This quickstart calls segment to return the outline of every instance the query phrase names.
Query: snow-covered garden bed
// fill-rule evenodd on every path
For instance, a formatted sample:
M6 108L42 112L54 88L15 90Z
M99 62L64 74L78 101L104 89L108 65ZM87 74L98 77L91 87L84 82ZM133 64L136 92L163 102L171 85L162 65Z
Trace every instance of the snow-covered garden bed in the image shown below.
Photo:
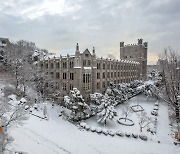
M130 136L133 138L138 138L139 135L143 133L146 136L150 135L149 134L149 130L154 130L149 126L152 125L154 129L154 121L157 123L157 119L155 120L153 121L154 116L151 115L151 112L155 106L156 99L152 98L148 98L148 101L145 95L141 94L128 100L122 104L118 105L116 108L117 112L117 116L113 118L115 119L113 120L107 120L107 122L106 124L98 123L97 120L97 116L92 117L89 119L85 120L85 123L91 127L94 127L95 130L94 131L95 133L96 128L102 128L102 130L110 130L114 132L115 132L116 135L130 137ZM139 123L140 115L141 112L143 112L147 113L147 117L152 118L152 122L146 121L148 122L151 124L149 124L143 128L142 126L142 133ZM131 114L127 116L129 117L124 118L124 113L123 108L127 108L127 104L131 109ZM136 110L135 109L138 107L138 112L136 112ZM102 131L102 133L106 134L108 133L103 133L107 131ZM121 132L119 135L119 130L121 130ZM135 112L133 112L134 110L135 110Z

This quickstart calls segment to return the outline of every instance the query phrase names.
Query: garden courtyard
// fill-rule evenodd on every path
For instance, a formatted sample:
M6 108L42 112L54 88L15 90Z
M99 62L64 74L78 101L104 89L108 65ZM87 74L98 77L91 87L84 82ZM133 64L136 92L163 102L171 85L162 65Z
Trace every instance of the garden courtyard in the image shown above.
M132 137L132 134L139 135L141 134L146 135L148 140L164 142L172 142L171 131L169 124L168 113L168 106L164 101L155 99L157 98L148 97L150 98L148 98L143 94L136 96L123 103L116 106L117 114L117 116L112 120L107 120L107 121L106 125L97 122L97 117L95 116L87 120L85 120L85 123L91 128L88 130L92 131L97 130L102 131L99 129L110 131L115 134L118 132L122 132L122 134L130 134ZM151 119L151 121L146 127L142 128L142 132L141 133L139 122L140 117L144 118L142 117L145 116L141 114L141 112L145 112L147 113L147 117ZM125 118L125 113L126 113L129 112L128 117L127 115L127 120L123 119L121 119L122 124L121 124L117 121L121 118ZM152 115L151 113L153 110L157 112L157 115ZM145 126L148 122L148 121L143 124ZM129 126L127 125L132 125L133 126ZM125 110L126 112L122 111Z

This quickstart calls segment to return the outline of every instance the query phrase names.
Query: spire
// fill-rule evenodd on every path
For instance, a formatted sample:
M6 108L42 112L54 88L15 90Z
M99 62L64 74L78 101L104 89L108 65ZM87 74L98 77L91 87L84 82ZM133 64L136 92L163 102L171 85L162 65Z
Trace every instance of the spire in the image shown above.
M93 47L93 56L95 56L95 47Z
M77 42L76 48L76 52L79 51L79 46Z

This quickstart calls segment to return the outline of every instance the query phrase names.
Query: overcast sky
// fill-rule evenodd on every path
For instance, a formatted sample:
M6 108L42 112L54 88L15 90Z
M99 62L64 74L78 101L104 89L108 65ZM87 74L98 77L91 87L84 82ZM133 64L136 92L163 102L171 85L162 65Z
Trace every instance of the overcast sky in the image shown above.
M97 55L105 57L110 53L119 59L119 42L123 41L127 44L137 43L137 38L143 38L143 40L148 42L148 64L155 64L159 53L163 52L164 48L170 46L180 53L180 0L5 0L0 0L0 37L6 37L13 41L16 41L22 39L35 42L38 47L47 49L51 52L57 52L69 49L74 49L77 42L79 43L81 52L82 51L87 48L92 51L93 46L95 46Z

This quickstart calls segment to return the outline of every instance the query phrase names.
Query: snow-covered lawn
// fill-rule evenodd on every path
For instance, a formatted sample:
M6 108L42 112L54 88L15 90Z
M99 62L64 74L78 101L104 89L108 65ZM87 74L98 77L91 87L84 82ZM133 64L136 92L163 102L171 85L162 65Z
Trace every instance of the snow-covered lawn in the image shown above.
M175 154L180 152L180 146L175 146L172 142L172 140L170 136L168 118L168 111L167 107L165 103L160 102L158 114L159 112L157 127L157 135L151 138L153 140L143 141L139 139L115 136L113 137L109 135L107 136L101 134L93 133L90 131L86 131L72 124L67 121L62 117L58 117L58 114L61 109L56 105L52 108L51 104L47 102L47 112L50 120L41 119L32 115L30 117L23 126L18 126L17 128L11 129L10 134L14 137L14 141L8 148L9 150L18 151L23 151L29 154L62 154L66 153L77 154L123 154L156 153L168 154L172 153ZM117 130L121 130L125 132L134 132L138 133L140 129L137 123L137 118L134 112L129 118L136 122L134 126L124 126L117 123L116 121L108 123L106 127L115 131ZM136 100L136 99L143 103L140 103L148 114L149 115L153 108L155 100L151 99L147 102L146 98L141 95L137 98L133 98L126 103L134 105ZM99 127L96 121L96 117L94 117L85 121L90 125L94 127ZM118 111L120 117L121 115L121 108L126 104L122 104L116 108ZM146 128L144 128L143 133L145 133ZM161 143L157 143L158 139Z

